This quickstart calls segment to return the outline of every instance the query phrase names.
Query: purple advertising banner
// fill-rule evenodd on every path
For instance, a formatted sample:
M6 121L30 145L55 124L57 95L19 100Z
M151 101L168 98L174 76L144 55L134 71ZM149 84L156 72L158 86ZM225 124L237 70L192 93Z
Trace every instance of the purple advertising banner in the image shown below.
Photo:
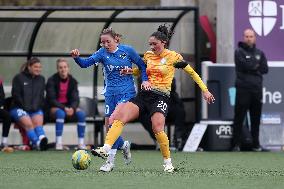
M284 61L284 0L235 0L235 15L234 19L235 23L235 46L237 46L238 41L241 41L243 37L243 31L248 28L252 28L256 32L257 36L257 41L256 43L258 48L264 51L269 61Z

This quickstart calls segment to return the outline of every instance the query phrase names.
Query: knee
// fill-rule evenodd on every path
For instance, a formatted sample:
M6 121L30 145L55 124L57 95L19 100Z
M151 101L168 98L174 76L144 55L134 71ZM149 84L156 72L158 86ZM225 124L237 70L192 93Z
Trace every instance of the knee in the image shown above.
M57 119L59 118L60 119L65 119L66 115L65 111L61 109L57 109L55 113L56 120Z
M78 121L81 121L79 122L85 121L85 119L86 115L84 111L80 110L76 112L76 114Z
M159 120L152 120L152 129L155 134L158 133L162 131L164 131L164 125L165 123L163 121Z
M110 117L109 122L112 123L113 123L114 120L119 120L124 122L125 120L124 116L123 115L120 111L113 113Z

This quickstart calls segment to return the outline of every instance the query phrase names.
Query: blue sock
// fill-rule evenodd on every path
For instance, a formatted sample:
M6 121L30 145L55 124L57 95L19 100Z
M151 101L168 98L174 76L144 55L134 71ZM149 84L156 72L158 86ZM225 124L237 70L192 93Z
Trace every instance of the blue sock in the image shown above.
M26 132L28 137L31 142L32 140L32 144L36 145L38 140L39 140L39 139L34 129L31 129Z
M34 130L38 137L44 135L45 137L45 133L42 126L36 126L34 129Z
M81 111L77 111L76 114L76 116L78 121L77 128L78 138L84 138L85 132L86 123L85 120L85 114L84 112L80 110Z
M120 135L117 140L115 142L112 147L112 149L121 149L122 145L123 147L124 141L123 139Z
M120 135L116 142L118 143L118 149L121 149L124 144L124 141L122 137Z
M55 113L56 121L55 126L56 132L56 136L62 136L64 123L66 114L62 109L57 109L57 111Z

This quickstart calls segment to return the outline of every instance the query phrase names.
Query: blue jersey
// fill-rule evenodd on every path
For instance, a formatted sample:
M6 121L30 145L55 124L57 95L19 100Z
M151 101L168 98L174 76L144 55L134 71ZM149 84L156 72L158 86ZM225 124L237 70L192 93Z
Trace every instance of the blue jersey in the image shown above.
M124 68L132 68L132 63L136 64L141 71L142 82L148 80L146 72L146 65L142 59L132 47L127 45L119 45L116 51L112 53L108 52L105 48L101 48L96 52L88 58L84 59L80 58L81 57L74 58L75 61L80 67L85 68L91 66L91 65L100 63L103 64L104 75L105 79L105 96L109 96L114 95L135 92L134 81L133 75L121 75L120 70Z

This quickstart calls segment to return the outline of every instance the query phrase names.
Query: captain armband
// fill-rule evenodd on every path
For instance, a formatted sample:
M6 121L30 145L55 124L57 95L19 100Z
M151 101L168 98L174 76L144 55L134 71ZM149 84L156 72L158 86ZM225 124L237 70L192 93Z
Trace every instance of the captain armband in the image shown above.
M179 69L182 68L182 69L186 67L188 64L188 63L184 61L181 61L176 63L175 62L174 67Z

